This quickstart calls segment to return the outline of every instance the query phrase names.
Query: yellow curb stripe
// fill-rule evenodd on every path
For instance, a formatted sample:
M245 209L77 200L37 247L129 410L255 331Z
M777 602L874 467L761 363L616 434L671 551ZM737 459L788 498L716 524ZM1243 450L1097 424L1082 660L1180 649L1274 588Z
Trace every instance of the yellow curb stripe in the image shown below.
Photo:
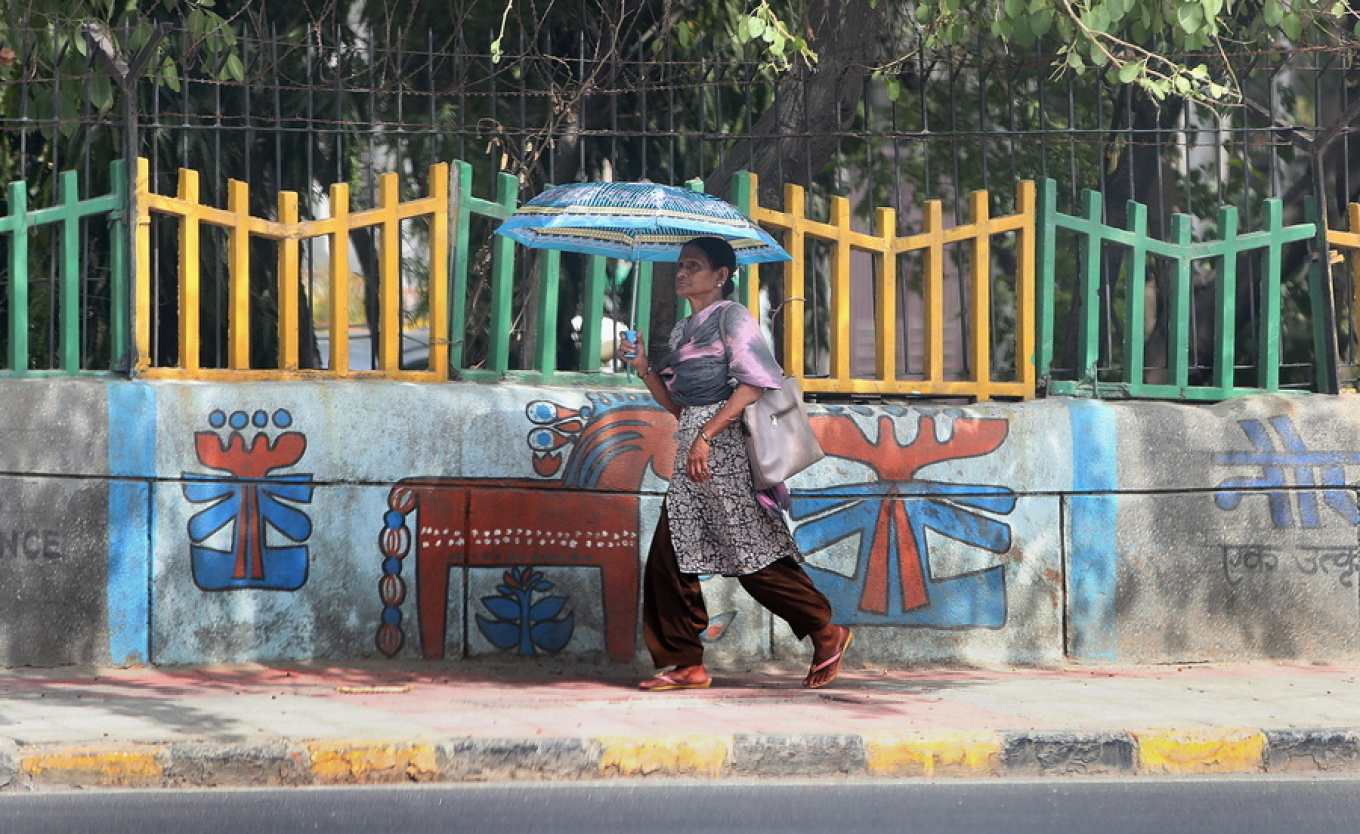
M1190 774L1260 772L1263 768L1266 739L1261 731L1248 729L1197 729L1193 730L1155 730L1132 733L1137 742L1140 770L1147 773Z
M969 776L996 775L999 771L1004 747L1002 739L995 733L932 733L866 734L864 738L868 774L878 776Z
M601 745L600 775L619 776L675 775L719 776L729 756L730 740L723 736L685 735L636 738L632 737L603 737L595 740Z
M20 771L27 778L38 782L107 786L145 786L159 783L163 774L163 768L156 749L98 748L78 748L24 755L20 761Z
M438 760L436 748L431 745L391 742L358 741L354 742L307 742L313 775L319 782L329 784L356 784L436 781L438 777Z

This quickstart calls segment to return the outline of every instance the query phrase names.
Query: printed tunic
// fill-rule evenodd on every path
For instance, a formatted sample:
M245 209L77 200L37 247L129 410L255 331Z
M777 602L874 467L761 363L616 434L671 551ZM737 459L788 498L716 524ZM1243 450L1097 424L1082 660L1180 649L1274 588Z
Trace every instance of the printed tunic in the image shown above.
M779 388L783 377L755 321L747 310L734 302L720 301L676 325L670 336L671 353L655 366L682 411L676 436L677 452L666 499L671 535L681 572L735 576L753 573L788 555L801 562L801 555L783 518L763 509L756 497L745 445L745 428L739 419L711 438L709 459L710 479L700 484L689 480L685 466L689 450L706 422L721 409L738 381L767 388Z

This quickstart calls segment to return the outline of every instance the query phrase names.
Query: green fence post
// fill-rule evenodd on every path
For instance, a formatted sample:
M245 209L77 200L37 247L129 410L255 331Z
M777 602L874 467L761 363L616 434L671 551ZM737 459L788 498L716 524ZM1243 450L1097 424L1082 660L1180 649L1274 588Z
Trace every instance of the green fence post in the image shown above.
M130 325L130 281L128 251L128 230L132 221L127 216L127 186L124 160L114 160L109 167L112 191L109 197L113 204L109 214L110 254L109 368L114 371L130 371L132 349Z
M1238 241L1238 214L1234 207L1224 206L1219 208L1218 223L1222 254L1215 284L1216 299L1213 368L1213 384L1218 390L1217 395L1226 397L1235 384L1236 333L1237 256L1243 250Z
M556 371L558 315L560 288L561 252L554 250L545 250L540 253L539 263L538 328L534 360L535 368L546 377L550 377Z
M1035 258L1036 264L1036 373L1042 384L1051 373L1054 349L1055 327L1055 254L1057 221L1056 216L1056 180L1045 178L1039 182L1037 201L1036 236Z
M82 314L80 300L80 270L81 256L79 236L80 228L79 195L76 171L64 171L59 174L59 205L53 213L61 226L60 238L59 297L60 368L71 373L79 372L81 365L80 337Z
M1087 190L1082 193L1082 215L1088 225L1082 249L1081 265L1082 273L1078 287L1076 303L1081 306L1078 330L1077 379L1094 387L1098 380L1098 371L1101 325L1101 261L1103 234L1101 222L1103 203L1103 197L1099 192Z
M607 260L601 256L586 256L582 300L581 346L578 370L582 372L597 372L602 363L601 354L601 337L607 278Z
M1176 268L1169 307L1168 362L1173 383L1178 389L1184 389L1188 384L1189 340L1192 294L1191 216L1183 214L1174 214L1172 220L1171 243L1175 248L1174 257Z
M503 374L509 370L509 347L513 317L513 299L515 263L514 241L505 236L493 236L491 267L491 303L489 329L488 365L491 370ZM494 206L501 208L500 212L487 212L495 219L504 220L515 210L518 193L518 180L512 175L502 172L497 175L497 186Z
M28 371L29 344L28 338L29 278L28 272L29 230L26 183L20 181L9 184L10 230L10 283L8 296L9 310L8 318L9 332L9 366L12 373L22 375Z
M752 209L754 198L751 188L751 173L747 171L739 171L734 174L731 180L730 193L731 202L741 213L749 217ZM740 303L744 303L747 297L747 286L748 278L746 270L739 270L735 280L735 287L734 296ZM687 185L694 191L703 191L703 181L698 178L687 181ZM759 310L751 311L759 317Z
M456 371L463 370L466 339L467 286L468 282L472 171L471 165L460 160L452 162L451 173L450 198L451 202L449 227L451 237L450 258L449 337L449 366Z

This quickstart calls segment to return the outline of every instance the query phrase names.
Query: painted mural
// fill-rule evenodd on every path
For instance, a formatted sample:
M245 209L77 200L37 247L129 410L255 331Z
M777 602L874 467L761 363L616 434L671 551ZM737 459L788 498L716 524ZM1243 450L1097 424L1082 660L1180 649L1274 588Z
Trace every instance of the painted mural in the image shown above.
M1273 524L1278 528L1300 527L1317 528L1323 525L1317 499L1320 492L1324 504L1348 525L1360 525L1360 514L1355 495L1347 486L1346 466L1360 464L1360 453L1348 451L1312 451L1308 449L1289 415L1275 415L1264 421L1257 419L1239 420L1238 424L1253 448L1250 452L1232 453L1214 456L1214 464L1259 469L1260 474L1253 477L1228 479L1219 485L1216 502L1223 510L1235 510L1247 494L1263 495L1267 500ZM1285 489L1299 486L1303 491Z
M479 630L495 646L522 654L561 650L572 636L572 617L564 596L533 596L553 589L544 569L555 567L595 568L601 575L605 651L609 658L623 663L633 658L640 588L639 530L642 484L649 471L659 477L670 471L673 462L672 427L648 395L632 393L590 393L579 410L543 400L528 403L525 413L531 427L526 439L537 477L526 479L405 479L391 489L382 532L383 572L379 590L384 607L375 643L386 656L394 656L406 642L401 609L407 590L401 571L407 559L413 559L421 653L428 658L445 657L450 570L492 566L505 570L497 595L482 597L475 617Z
M384 607L375 642L384 655L395 656L406 640L401 607L408 593L402 567L413 561L421 653L431 659L445 656L450 571L470 567L500 567L504 572L494 594L479 597L479 609L468 614L484 637L498 648L523 655L562 650L572 638L573 601L554 593L548 570L555 566L589 566L601 571L606 652L611 659L628 662L635 653L640 564L640 492L648 475L664 481L673 466L672 419L645 394L594 392L579 409L547 400L532 400L525 409L534 479L405 479L391 490L380 536L383 561L380 594ZM859 542L854 568L845 573L809 566L809 573L835 604L839 619L853 624L997 629L1007 622L1005 567L997 557L989 567L940 578L931 570L929 531L990 554L1004 554L1013 544L1006 518L1017 505L1012 490L992 484L952 483L927 477L930 465L992 455L1007 441L1009 421L903 408L830 408L812 417L826 454L869 464L873 470L860 482L797 491L792 513L799 545L807 554L851 539ZM715 615L703 639L717 640L732 626L736 611ZM898 442L893 424L917 415L915 438ZM937 440L937 420L948 414L948 439Z
M292 430L292 413L281 408L273 413L213 410L208 417L209 430L196 432L194 446L199 463L212 473L184 472L184 496L190 503L207 505L191 517L187 526L194 583L205 592L253 589L294 591L306 584L309 567L308 540L313 532L310 516L298 506L312 502L312 474L285 471L299 463L308 448L305 434ZM212 546L208 543L229 527L228 546Z
M1360 463L1360 454L1350 451L1311 451L1289 415L1276 415L1263 420L1254 418L1237 421L1252 450L1215 455L1214 464L1253 469L1256 475L1229 478L1220 483L1214 499L1218 507L1229 512L1237 510L1246 497L1265 498L1272 524L1277 529L1317 530L1325 526L1323 518L1339 519L1346 527L1360 526L1360 512L1355 493L1347 485L1346 468ZM1222 553L1224 576L1231 587L1239 584L1249 577L1261 577L1291 572L1307 576L1332 575L1341 586L1353 587L1360 572L1360 552L1353 548L1291 542L1287 546L1273 547L1258 540L1249 544L1223 544Z
M935 413L919 409L915 437L908 443L898 442L893 423L909 413L896 407L878 417L874 438L850 419L850 409L833 409L814 424L826 455L860 461L872 467L872 475L857 483L801 490L790 514L798 524L794 539L807 555L853 536L859 543L854 572L846 575L809 566L809 574L833 604L840 622L869 625L930 626L939 628L1000 627L1006 623L1005 571L1001 563L962 575L936 579L931 568L927 530L997 555L1011 548L1011 527L999 518L1013 511L1017 499L1011 490L997 485L948 483L924 477L921 471L934 464L993 454L1004 444L1009 428L1007 420L954 417L949 439L937 440Z

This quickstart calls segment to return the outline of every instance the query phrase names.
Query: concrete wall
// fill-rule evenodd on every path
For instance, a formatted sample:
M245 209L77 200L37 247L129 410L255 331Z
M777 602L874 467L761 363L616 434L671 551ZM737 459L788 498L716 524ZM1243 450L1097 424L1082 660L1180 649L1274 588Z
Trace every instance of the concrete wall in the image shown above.
M217 384L14 380L0 382L0 476L7 490L0 516L0 665L430 658L629 663L646 659L637 630L640 572L672 463L671 420L642 394L504 385L418 385L382 382ZM813 579L834 601L840 621L857 625L856 658L889 666L920 663L1178 662L1258 658L1339 659L1357 654L1357 500L1347 474L1360 449L1360 398L1258 397L1212 406L1054 400L964 407L819 405L810 409L828 458L794 480L792 522ZM705 636L718 667L806 656L807 651L727 578L704 580L713 622Z

